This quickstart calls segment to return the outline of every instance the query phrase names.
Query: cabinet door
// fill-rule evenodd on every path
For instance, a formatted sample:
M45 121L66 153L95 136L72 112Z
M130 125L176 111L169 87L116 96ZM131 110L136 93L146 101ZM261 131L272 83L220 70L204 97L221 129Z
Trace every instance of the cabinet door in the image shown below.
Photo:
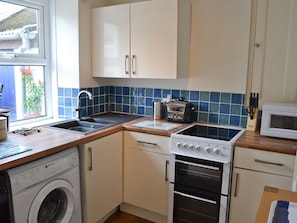
M151 135L147 134L131 132L125 132L124 141L124 202L167 216L168 208L168 193L169 183L167 179L167 171L169 168L169 154L162 154L164 151L169 150L169 137Z
M80 146L81 168L82 205L84 222L93 223L97 222L118 206L122 201L122 132L116 133L97 140Z
M250 86L248 86L247 96L251 92L260 92L260 104L273 101L280 102L296 102L297 98L297 65L296 61L297 55L297 28L296 24L297 18L297 2L289 0L277 1L279 0L258 0L255 6L255 16L254 39L251 40L251 60L253 63L250 68L249 75Z
M270 186L290 190L292 185L292 177L288 177L261 172L252 171L238 168L234 168L233 172L232 191L231 197L230 216L229 223L250 223L254 221L258 208L264 189L264 186Z
M129 23L130 13L129 4L125 4L121 5L112 6L97 8L92 10L92 73L94 77L129 77L129 49L130 27Z
M131 42L132 76L134 78L162 78L166 79L170 78L174 79L177 77L178 45L178 12L182 12L182 7L179 8L179 2L183 3L185 1L171 0L156 0L152 1L149 1L131 4ZM187 52L181 55L184 59L188 57ZM190 20L187 24L183 24L185 28L190 26ZM186 13L183 18L190 17L190 10L187 15ZM183 35L186 36L191 32L188 29L188 33L184 32ZM188 46L184 44L183 46L185 50Z

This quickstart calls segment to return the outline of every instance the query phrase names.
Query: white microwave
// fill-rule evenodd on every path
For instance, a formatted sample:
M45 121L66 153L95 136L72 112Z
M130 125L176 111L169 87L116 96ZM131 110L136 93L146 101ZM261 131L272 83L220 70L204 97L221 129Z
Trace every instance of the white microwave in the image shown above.
M260 134L268 136L281 138L292 139L297 140L297 104L274 103L269 104L263 104L261 127Z

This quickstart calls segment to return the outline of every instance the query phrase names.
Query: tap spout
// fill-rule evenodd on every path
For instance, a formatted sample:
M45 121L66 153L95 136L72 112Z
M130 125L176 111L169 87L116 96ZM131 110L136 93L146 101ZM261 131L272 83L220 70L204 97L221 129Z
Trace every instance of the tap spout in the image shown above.
M79 99L81 94L84 93L88 95L89 100L92 100L93 99L93 95L88 91L86 90L82 90L78 93L77 98L77 107L76 111L78 112L78 118L81 119L81 114L82 108L80 106L80 101Z

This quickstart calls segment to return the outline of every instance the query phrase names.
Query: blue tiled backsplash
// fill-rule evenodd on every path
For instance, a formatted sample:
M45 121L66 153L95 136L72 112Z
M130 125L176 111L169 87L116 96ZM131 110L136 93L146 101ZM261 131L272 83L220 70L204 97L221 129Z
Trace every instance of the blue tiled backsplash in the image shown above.
M84 90L90 91L93 95L93 100L89 100L86 94L82 94L80 97L80 105L85 108L84 111L83 116L110 111L122 112L147 116L153 116L153 100L161 100L171 94L173 100L181 97L190 102L195 106L195 119L198 121L211 123L246 127L247 119L247 112L244 106L244 94L198 91L170 89L146 88L111 86L103 86L105 87L88 88ZM58 109L59 118L67 119L76 117L77 99L78 92L83 89L71 88L58 88Z

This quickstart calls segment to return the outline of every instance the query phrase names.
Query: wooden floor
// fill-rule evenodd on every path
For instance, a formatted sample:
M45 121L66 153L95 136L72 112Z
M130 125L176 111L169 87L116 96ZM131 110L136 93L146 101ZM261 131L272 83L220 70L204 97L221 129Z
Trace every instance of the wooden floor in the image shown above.
M147 220L127 213L120 211L116 211L111 217L104 222L107 223L154 223L152 222Z

